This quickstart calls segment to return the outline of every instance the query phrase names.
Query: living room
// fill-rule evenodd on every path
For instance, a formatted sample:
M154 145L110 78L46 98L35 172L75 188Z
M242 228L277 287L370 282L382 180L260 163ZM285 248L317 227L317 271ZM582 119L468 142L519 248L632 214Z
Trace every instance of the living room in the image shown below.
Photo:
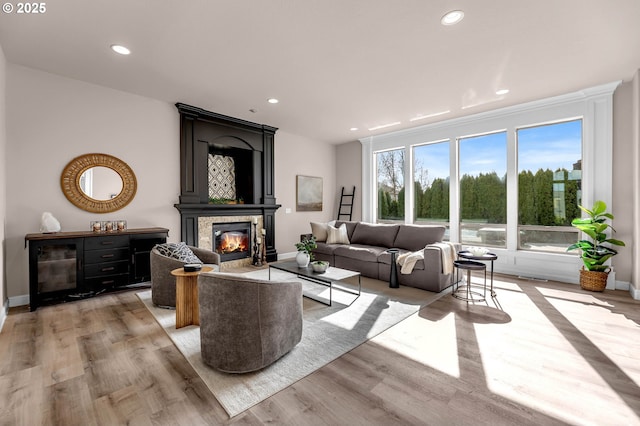
M47 12L37 17L4 13L0 18L0 155L5 173L0 178L0 216L3 220L0 300L3 304L0 323L4 323L9 308L28 304L29 276L25 235L39 231L42 212L51 212L59 221L63 230L89 230L91 221L123 218L131 229L158 226L169 229L169 241L181 241L180 215L174 206L180 199L180 121L175 102L183 102L215 112L279 128L275 136L275 197L280 207L275 214L277 252L284 257L293 255L301 233L310 232L309 223L335 220L340 187L363 189L363 140L392 130L453 119L583 90L620 80L613 93L611 129L612 157L611 194L597 194L610 199L618 237L628 244L613 261L618 289L639 298L640 265L636 265L640 207L639 151L640 141L640 53L638 29L628 22L639 15L636 3L628 0L616 12L595 1L570 3L580 12L580 34L601 33L582 43L572 42L570 55L562 44L554 54L576 60L578 69L590 69L596 61L598 69L587 73L586 86L574 83L576 68L563 68L555 82L543 65L545 56L538 56L535 63L521 61L520 66L539 67L540 81L516 103L508 96L463 110L460 91L448 93L457 99L455 113L409 123L406 114L402 126L369 131L365 128L395 121L395 114L385 108L372 109L367 105L394 104L398 101L375 94L356 102L349 100L352 90L340 82L339 66L325 71L324 80L315 75L303 92L310 93L306 105L288 106L298 86L287 87L288 78L277 74L277 66L264 67L264 74L253 77L262 84L243 81L233 85L238 94L236 98L191 86L197 77L216 76L215 62L180 76L179 70L191 66L180 56L182 43L189 43L198 36L191 33L178 42L165 21L147 22L154 39L139 38L129 57L118 57L109 50L110 43L127 43L126 35L118 35L116 26L93 31L91 21L100 20L99 16L82 21L80 12L73 21L74 30L87 32L88 44L65 33L78 51L48 51L54 40L66 24L63 7L47 3ZM122 210L104 215L83 211L70 204L60 189L60 173L73 157L94 152L111 154L126 162L137 175L138 188L134 200ZM296 212L296 178L300 175L323 177L323 210L318 212ZM351 66L349 82L357 81L357 75L372 70L365 87L375 92L374 82L384 79L383 60L356 53L358 59L347 62ZM330 123L322 113L335 107L320 95L332 83L345 92L345 99L332 101L362 112L354 124L349 116ZM407 19L405 11L392 7L360 12L354 4L344 12L362 26L391 13L386 19ZM305 58L303 72L314 66L337 45L319 42L309 52L284 44L280 49ZM168 42L177 58L174 65L145 65L145 48ZM471 79L462 78L458 54L440 51L431 66L438 61L454 63L447 73L453 73L471 89L496 67ZM401 64L414 49L425 41L392 52L392 46L404 40L389 38L385 51ZM325 19L334 18L340 31L331 38L356 32L346 19L337 21L340 9L322 14ZM416 107L414 114L441 111L442 104L422 104L414 98L406 103ZM247 57L234 68L256 67L270 55ZM286 40L302 30L300 23L287 32L283 30L267 42ZM285 20L274 11L250 17L256 25L265 19ZM438 19L451 7L444 2L428 10ZM284 62L279 53L274 61L280 67L296 68L295 58ZM282 117L285 107L299 110L304 119ZM248 47L258 41L243 39L242 27L230 32ZM470 21L478 7L469 4L462 24ZM363 219L366 211L359 202L355 207L354 220ZM541 9L560 7L550 2L529 11L543 17ZM438 37L450 36L463 45L453 26ZM105 21L119 22L115 12L104 10ZM577 53L579 46L596 58L588 61ZM510 12L522 17L531 5L518 11L509 5ZM292 20L296 15L284 12L280 4L276 10ZM83 68L92 69L98 68L91 80ZM32 47L22 53L18 39ZM323 130L330 127L345 128L346 133ZM280 104L268 104L271 95L280 98ZM319 132L303 133L304 126L315 127ZM226 45L217 39L212 45L221 50ZM64 8L85 7L71 2ZM406 84L421 85L419 77ZM598 31L589 30L587 22L596 26ZM387 91L402 85L395 81ZM193 20L197 12L189 9L189 15ZM510 88L514 97L518 92L515 85ZM618 63L611 56L625 56ZM376 111L377 117L361 118ZM552 48L540 42L540 50ZM402 94L412 90L400 86ZM600 45L593 39L606 38ZM523 88L527 81L516 79ZM597 45L591 52L587 43ZM256 30L251 37L264 34ZM341 51L337 60L348 54ZM349 131L358 125L363 130ZM104 49L97 54L90 49Z

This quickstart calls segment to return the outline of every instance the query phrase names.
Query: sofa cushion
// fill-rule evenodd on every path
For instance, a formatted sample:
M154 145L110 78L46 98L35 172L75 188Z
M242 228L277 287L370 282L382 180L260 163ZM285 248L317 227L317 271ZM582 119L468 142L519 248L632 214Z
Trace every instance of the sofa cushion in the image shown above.
M334 255L336 256L368 262L376 262L379 255L388 249L385 247L363 246L363 245L352 244L350 245L345 245L337 247L334 251Z
M154 247L161 255L178 260L185 263L203 263L183 241L179 243L168 243L158 244Z
M317 244L317 248L313 250L314 254L319 254L332 255L336 249L337 248L343 246L340 244L328 244L324 242L318 242Z
M317 242L323 242L327 240L328 233L328 229L329 225L335 225L335 220L327 223L321 222L310 222L311 230L312 230L312 234L316 239Z
M366 223L358 223L350 240L354 244L359 244L383 247L389 248L394 247L394 243L398 232L399 225L372 224Z
M334 225L335 227L339 227L343 224L346 226L347 230L347 236L350 241L351 241L356 225L360 222L350 221L336 221Z
M393 244L388 246L406 249L412 251L422 250L426 245L442 241L445 231L445 226L423 225L400 225Z
M328 224L326 223L310 222L312 234L312 236L316 238L316 242L325 242L327 238Z
M328 234L326 240L327 244L350 244L350 241L347 235L347 227L343 224L337 228L330 225L328 227Z

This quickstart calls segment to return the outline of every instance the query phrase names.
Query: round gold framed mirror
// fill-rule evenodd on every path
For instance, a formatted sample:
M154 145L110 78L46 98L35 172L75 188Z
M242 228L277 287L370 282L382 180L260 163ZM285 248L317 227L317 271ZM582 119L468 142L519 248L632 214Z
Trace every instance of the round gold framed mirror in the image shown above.
M137 182L133 170L122 160L107 154L92 153L76 157L67 164L61 175L61 188L66 198L73 204L83 210L94 213L108 213L121 209L131 202L135 195L137 188Z

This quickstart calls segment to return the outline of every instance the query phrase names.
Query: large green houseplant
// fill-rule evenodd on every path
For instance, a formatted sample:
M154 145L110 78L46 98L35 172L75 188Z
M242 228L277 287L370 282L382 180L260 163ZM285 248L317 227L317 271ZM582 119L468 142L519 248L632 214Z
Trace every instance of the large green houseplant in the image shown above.
M588 216L587 218L577 218L572 221L572 225L587 235L590 239L584 239L577 242L568 247L566 251L579 249L581 252L581 258L585 267L580 272L580 284L583 289L595 291L603 291L606 286L606 283L610 269L609 265L605 264L610 258L617 254L616 250L610 247L610 245L621 246L625 246L625 242L612 238L608 238L606 231L610 229L613 233L615 230L610 224L606 223L608 219L613 221L614 217L611 213L606 212L607 206L603 201L596 201L591 209L579 206Z

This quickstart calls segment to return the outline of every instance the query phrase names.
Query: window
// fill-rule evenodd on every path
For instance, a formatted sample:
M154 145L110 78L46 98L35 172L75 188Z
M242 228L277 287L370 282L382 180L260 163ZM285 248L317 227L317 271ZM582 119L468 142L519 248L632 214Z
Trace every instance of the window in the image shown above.
M564 249L576 240L577 232L570 224L571 218L581 216L576 205L591 205L595 200L612 201L613 95L619 81L559 96L402 130L361 139L363 159L362 217L364 221L375 221L380 209L378 193L381 178L377 170L378 154L389 151L402 151L407 157L405 179L411 182L399 198L408 213L405 223L447 223L451 241L467 246L484 244L497 254L496 271L505 273L577 283L576 271L581 266L577 253L567 253ZM426 189L436 181L435 168L441 164L449 168L449 218L424 210ZM436 151L440 145L445 153L448 143L449 157L438 157ZM535 177L539 173L540 178L535 185L540 192L533 190Z
M449 198L450 190L450 179L449 162L450 148L449 141L413 146L414 213L414 222L422 224L435 224L444 225L448 228L444 238L449 240L449 214L450 202Z
M377 217L378 221L404 221L404 203L405 199L404 176L405 152L403 148L376 153L377 197Z
M571 225L571 219L580 216L582 173L582 119L564 122L525 128L517 130L518 161L518 227L519 239L518 248L527 250L564 252L567 246L578 240L578 232Z
M482 245L501 247L506 247L506 220L507 206L506 188L507 166L506 162L507 138L506 132L495 133L459 139L459 165L460 229L461 233L460 240L463 244Z

